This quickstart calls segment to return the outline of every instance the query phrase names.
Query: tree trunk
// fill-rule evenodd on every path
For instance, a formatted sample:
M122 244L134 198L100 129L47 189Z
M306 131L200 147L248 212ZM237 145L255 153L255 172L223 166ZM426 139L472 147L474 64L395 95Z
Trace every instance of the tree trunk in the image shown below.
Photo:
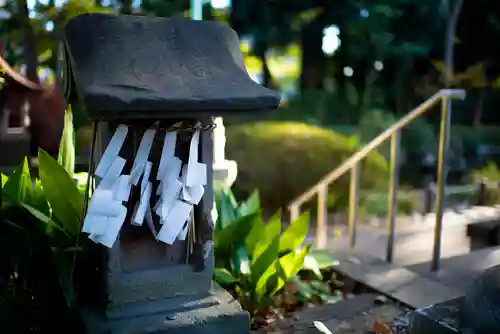
M262 81L262 85L265 87L272 89L275 87L271 72L269 68L266 56L267 50L267 46L262 46L258 48L257 47L257 52L255 54L260 60L262 64L262 70L263 74Z
M121 0L121 5L120 12L123 14L132 14L133 10L132 4L132 0Z
M378 72L374 69L371 69L368 75L366 76L364 84L364 88L362 97L361 102L361 108L364 112L366 109L366 111L370 109L372 103L374 90L373 91L374 85L374 84L378 76Z
M319 17L318 19L305 24L302 26L300 39L302 54L301 65L300 88L302 92L309 90L318 90L322 89L326 70L326 57L322 51L323 26L322 21Z
M447 24L445 38L445 47L444 64L445 68L444 83L446 88L450 87L452 83L454 75L454 40L456 32L457 25L461 10L463 6L464 0L455 0L450 7L450 1L454 0L448 0L448 7Z
M30 23L29 10L27 5L27 1L23 0L17 0L17 4L18 12L17 14L21 30L24 43L24 57L26 68L26 74L27 78L34 82L39 83L39 79L37 74L38 62L36 48L36 37L33 28Z
M483 112L483 108L486 95L486 89L482 88L479 92L479 97L476 106L474 114L473 127L476 128L480 126Z

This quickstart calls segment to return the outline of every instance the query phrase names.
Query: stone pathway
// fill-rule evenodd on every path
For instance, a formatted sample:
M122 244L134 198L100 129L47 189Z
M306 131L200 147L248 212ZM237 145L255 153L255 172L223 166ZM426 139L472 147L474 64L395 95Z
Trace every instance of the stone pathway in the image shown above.
M349 248L347 237L332 238L329 243L328 251L341 262L337 269L342 273L372 288L415 308L421 307L457 297L462 295L477 275L483 270L494 265L500 264L500 247L470 252L468 241L465 234L466 225L475 219L498 216L500 212L499 208L486 208L476 207L465 210L461 215L454 212L446 212L443 224L441 259L441 266L439 272L430 272L430 261L432 257L433 239L433 219L432 215L428 217L419 224L409 224L398 229L394 249L394 260L392 264L384 262L387 240L385 231L375 227L360 226L358 233L357 243L354 249Z

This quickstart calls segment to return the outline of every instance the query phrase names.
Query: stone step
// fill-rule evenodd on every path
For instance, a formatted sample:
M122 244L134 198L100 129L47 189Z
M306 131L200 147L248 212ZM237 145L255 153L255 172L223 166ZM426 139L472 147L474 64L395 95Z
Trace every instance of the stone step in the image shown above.
M187 295L132 304L122 308L113 309L108 312L108 321L96 313L84 312L88 332L95 334L147 334L151 333L163 334L248 334L250 330L250 321L249 314L245 311L241 307L227 291L215 285L213 293L205 296L195 295Z
M437 303L461 296L463 291L427 277L418 274L404 267L400 267L363 253L352 250L333 254L340 263L336 268L339 272L369 287L403 303L413 308L418 308Z

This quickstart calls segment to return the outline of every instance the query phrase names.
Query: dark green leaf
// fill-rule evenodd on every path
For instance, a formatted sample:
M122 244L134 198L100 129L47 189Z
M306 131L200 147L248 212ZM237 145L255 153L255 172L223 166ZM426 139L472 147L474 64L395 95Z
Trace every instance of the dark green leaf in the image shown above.
M31 204L32 207L43 213L48 216L50 215L50 210L48 202L42 187L41 184L40 180L36 179L35 184L33 190L33 194Z
M214 273L214 277L216 282L223 286L228 286L233 284L237 282L237 280L227 269L223 268L215 268Z
M233 251L244 244L245 240L249 233L253 225L253 221L259 217L258 213L257 214L249 215L232 222L227 226L223 229L215 231L213 235L214 241L215 253L216 257L227 256L229 257L232 256Z
M265 226L262 233L259 235L261 236L255 246L253 251L252 258L252 263L254 263L269 246L273 242L275 238L280 236L281 230L281 211L277 211L270 220Z
M276 265L275 265L279 255L279 236L278 234L256 259L252 259L252 263L250 268L251 276L251 280L256 286L256 291L257 295L262 296L266 293L267 282L276 270Z
M74 173L75 161L74 132L73 121L73 115L70 107L69 106L64 115L64 122L63 131L60 142L58 158L58 162L67 172L72 177Z
M249 233L245 240L245 244L247 252L250 257L253 257L253 255L255 248L259 242L262 238L264 231L264 224L261 217L260 212L258 214L253 221L252 228Z
M83 208L83 196L79 191L73 179L61 165L43 150L39 150L38 158L39 164L39 173L42 186L52 210L53 217L60 221L66 231L73 236L78 234L80 227L80 219Z
M280 278L275 288L271 293L271 296L275 294L294 276L303 268L304 264L304 260L306 256L309 251L309 247L306 247L299 251L290 253L280 258L278 264L278 273Z
M235 275L238 276L241 274L249 274L250 269L249 268L250 263L246 250L244 246L240 246L240 247L236 249L231 258L231 264Z
M27 159L25 158L22 164L17 168L15 170L5 183L3 187L3 192L6 197L11 201L15 203L30 203L31 200L32 190L31 176L30 173Z
M260 199L258 190L254 190L251 195L246 202L241 203L241 204L238 211L240 216L243 216L261 211L260 203Z
M289 227L284 231L280 239L280 252L298 249L304 241L307 235L309 228L309 224L310 216L308 212L302 214L298 219L291 223Z
M58 230L63 233L63 234L69 238L70 238L69 234L68 233L65 229L55 222L48 216L33 207L30 206L25 204L21 204L23 207L37 219L41 222L45 224L50 228L54 228Z
M216 194L217 221L216 222L216 230L223 230L237 219L238 219L237 210L237 206L234 202L229 190L223 189Z
M334 259L326 252L322 250L316 249L312 249L309 253L306 259L308 259L307 261L314 259L315 263L311 262L311 265L313 265L317 267L317 268L321 270L323 269L327 269L335 266L338 265L338 261ZM309 262L307 262L305 267L309 266ZM304 269L308 269L310 268L306 268Z
M319 292L326 294L329 294L330 292L330 288L328 284L328 283L317 280L313 280L309 282L310 286Z

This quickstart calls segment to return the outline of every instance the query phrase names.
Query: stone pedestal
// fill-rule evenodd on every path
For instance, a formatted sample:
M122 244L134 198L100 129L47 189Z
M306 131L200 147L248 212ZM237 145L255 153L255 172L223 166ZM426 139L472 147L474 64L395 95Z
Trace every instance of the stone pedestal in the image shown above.
M170 334L249 334L250 321L248 313L242 310L240 305L234 301L233 297L223 289L216 285L210 294L193 294L157 300L152 300L132 303L124 307L108 308L107 319L97 313L85 312L88 333L131 334L161 333Z
M500 333L500 319L498 315L500 311L500 266L496 266L488 269L478 277L470 288L465 291L465 296L441 303L418 309L411 314L410 329L410 334L452 334L456 333L479 334Z

